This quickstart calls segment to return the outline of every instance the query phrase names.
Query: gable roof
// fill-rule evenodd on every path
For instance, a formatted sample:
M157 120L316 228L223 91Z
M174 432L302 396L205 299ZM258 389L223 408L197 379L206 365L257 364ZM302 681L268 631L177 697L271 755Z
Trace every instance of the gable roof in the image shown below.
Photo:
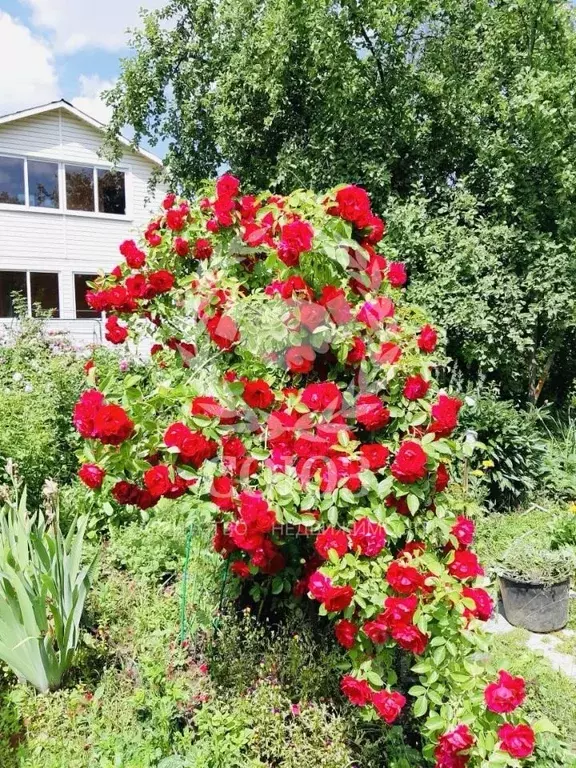
M61 110L65 111L99 131L103 132L106 128L105 124L81 111L72 104L65 100L61 99L53 102L8 114L0 117L0 125L52 111ZM121 143L128 147L134 152L143 156L156 165L163 166L162 160L152 153L140 148L134 149L125 137L120 136L119 139Z

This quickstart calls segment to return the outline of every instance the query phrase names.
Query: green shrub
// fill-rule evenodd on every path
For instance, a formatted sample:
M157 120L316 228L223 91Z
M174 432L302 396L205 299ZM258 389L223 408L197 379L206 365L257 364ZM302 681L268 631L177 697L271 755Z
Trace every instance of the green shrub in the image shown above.
M576 500L576 413L570 409L564 417L543 417L541 421L546 439L546 450L543 463L544 474L543 483L547 493L557 498Z
M477 434L477 439L486 447L477 453L472 463L473 471L481 474L486 503L491 508L501 509L518 506L536 490L542 478L545 445L538 429L538 419L536 411L530 412L517 408L511 401L498 400L494 390L484 390L474 397L474 406L464 409L461 424L462 428L474 430ZM493 467L483 466L483 461L493 462Z

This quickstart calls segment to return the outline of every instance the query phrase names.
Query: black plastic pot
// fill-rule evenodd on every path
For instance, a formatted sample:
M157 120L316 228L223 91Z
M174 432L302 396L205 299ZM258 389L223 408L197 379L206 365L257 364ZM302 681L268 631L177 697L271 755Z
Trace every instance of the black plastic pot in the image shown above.
M500 576L500 588L505 619L511 624L537 633L546 633L562 629L567 624L569 607L569 590L570 580L567 579L557 584L543 584L519 582L508 577Z

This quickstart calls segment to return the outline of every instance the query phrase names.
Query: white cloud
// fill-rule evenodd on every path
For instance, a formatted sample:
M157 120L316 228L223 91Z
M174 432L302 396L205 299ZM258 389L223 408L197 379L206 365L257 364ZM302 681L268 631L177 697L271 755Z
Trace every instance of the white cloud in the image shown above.
M110 89L114 86L114 81L109 81L101 79L98 75L80 75L79 79L80 89L80 95L72 99L73 104L88 115L106 124L110 119L112 110L106 105L101 98L102 91Z
M41 38L34 36L30 30L15 18L0 10L0 70L3 74L0 89L0 114L5 114L10 112L48 102L59 98L58 81L52 52L47 44Z
M139 21L138 12L140 8L155 9L165 4L163 0L20 0L32 8L32 25L45 28L53 33L55 49L58 53L69 54L85 48L99 48L109 50L118 50L127 44L126 28L138 26Z

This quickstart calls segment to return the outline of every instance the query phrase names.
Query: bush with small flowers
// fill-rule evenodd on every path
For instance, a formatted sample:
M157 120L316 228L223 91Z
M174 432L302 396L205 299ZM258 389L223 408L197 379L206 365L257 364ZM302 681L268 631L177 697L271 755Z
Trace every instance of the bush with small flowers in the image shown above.
M341 692L370 720L401 724L411 715L421 725L424 761L440 768L516 764L534 754L538 726L521 722L516 713L524 698L524 682L503 672L489 672L477 653L486 647L481 625L493 612L480 564L472 549L473 521L455 515L447 502L451 469L459 454L453 437L462 401L437 387L432 371L442 363L437 330L402 297L407 275L402 263L388 263L380 248L386 224L372 212L368 195L359 186L343 185L321 196L299 190L286 197L241 195L239 181L227 173L205 197L190 203L168 194L158 217L147 227L141 245L129 240L121 245L122 264L96 283L87 297L91 307L108 312L107 337L111 343L150 343L155 376L98 377L97 366L89 370L89 387L76 406L72 421L86 440L80 478L97 493L111 494L118 503L147 510L159 501L192 493L212 510L215 527L214 549L229 561L233 576L250 584L251 597L316 602L319 612L333 620L336 638L347 654L350 669L341 677Z

